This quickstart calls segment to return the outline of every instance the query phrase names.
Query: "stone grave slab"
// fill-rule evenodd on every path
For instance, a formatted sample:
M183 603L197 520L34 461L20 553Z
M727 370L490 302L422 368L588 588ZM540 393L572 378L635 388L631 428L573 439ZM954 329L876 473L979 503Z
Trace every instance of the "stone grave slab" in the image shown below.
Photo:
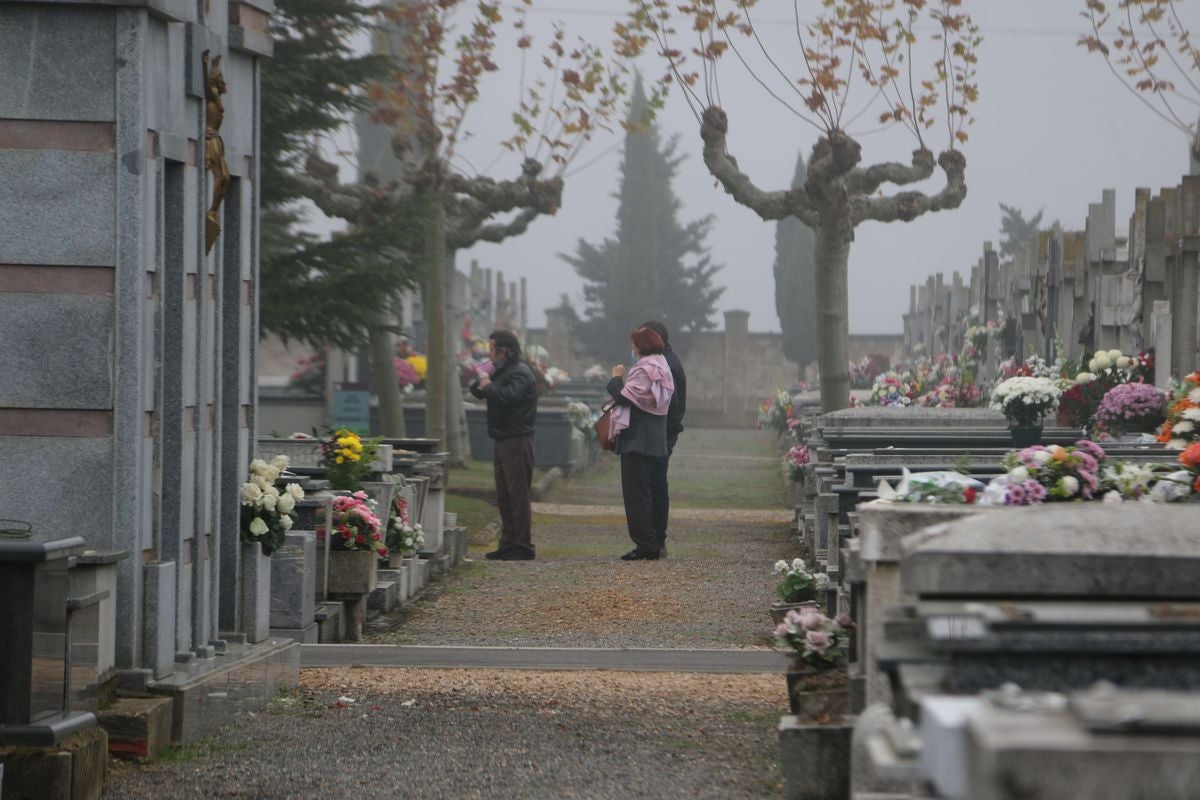
M1039 506L978 515L926 529L905 542L906 553L900 570L903 590L921 597L947 596L972 597L1079 597L1200 599L1200 528L1193 505L1077 503Z

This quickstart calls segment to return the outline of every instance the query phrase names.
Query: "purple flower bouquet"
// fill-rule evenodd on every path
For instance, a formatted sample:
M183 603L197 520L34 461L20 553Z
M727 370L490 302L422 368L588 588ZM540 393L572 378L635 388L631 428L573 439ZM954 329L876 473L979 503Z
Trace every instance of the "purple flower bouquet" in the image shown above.
M1153 431L1165 420L1166 408L1165 395L1153 385L1142 383L1129 383L1116 385L1106 393L1101 401L1096 414L1097 423L1101 429L1111 434L1149 432Z

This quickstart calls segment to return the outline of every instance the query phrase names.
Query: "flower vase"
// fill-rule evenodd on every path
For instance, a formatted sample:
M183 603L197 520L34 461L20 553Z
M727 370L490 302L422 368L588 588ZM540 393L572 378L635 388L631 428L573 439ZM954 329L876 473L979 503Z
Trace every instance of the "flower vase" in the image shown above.
M772 620L776 626L783 623L788 612L794 610L798 610L805 607L820 608L814 595L812 599L807 599L802 601L791 603L786 603L779 601L772 604L769 609Z
M790 711L803 724L824 725L839 722L849 711L849 676L845 667L815 670L794 662L786 674Z
M269 637L269 631L271 591L271 559L263 553L261 544L257 542L250 543L242 542L241 549L239 585L240 597L240 605L239 630L245 634L248 642L255 643L263 641Z
M377 584L377 567L378 557L374 550L350 550L340 549L335 546L331 548L329 558L328 593L333 594L366 594L374 590ZM331 543L339 541L336 536Z
M1044 427L1040 424L1034 425L1018 425L1014 424L1009 426L1014 446L1018 448L1026 448L1036 445L1040 443Z

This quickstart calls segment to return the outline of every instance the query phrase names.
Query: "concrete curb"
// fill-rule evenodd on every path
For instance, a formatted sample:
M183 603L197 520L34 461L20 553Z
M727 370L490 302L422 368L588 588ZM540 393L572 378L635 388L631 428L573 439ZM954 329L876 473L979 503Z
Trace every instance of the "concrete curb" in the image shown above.
M364 667L455 668L556 670L592 670L754 674L786 672L788 661L782 654L769 650L704 650L619 648L490 647L386 645L350 644L346 645L302 645L301 650L301 666L305 668L360 666Z
M553 467L539 479L534 482L531 488L531 499L536 502L541 501L544 497L563 475L563 471L558 467Z

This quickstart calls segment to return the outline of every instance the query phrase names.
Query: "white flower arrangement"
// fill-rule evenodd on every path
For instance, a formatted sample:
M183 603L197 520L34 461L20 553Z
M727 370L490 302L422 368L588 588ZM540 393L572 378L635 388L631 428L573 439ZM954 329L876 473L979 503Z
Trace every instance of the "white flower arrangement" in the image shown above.
M1018 376L1006 380L996 386L991 395L991 408L1000 411L1014 425L1038 425L1046 414L1056 406L1061 396L1061 391L1055 381L1042 377L1030 377Z
M403 521L394 514L389 521L389 533L388 540L390 548L402 557L410 556L418 552L425 543L421 523L409 524Z
M292 528L294 520L291 514L297 501L303 499L305 495L299 484L290 482L282 492L274 485L289 466L288 457L279 454L269 462L259 459L253 460L250 465L248 481L242 485L239 494L241 502L241 533L243 542L260 544L265 555L269 555L281 546L286 532Z

